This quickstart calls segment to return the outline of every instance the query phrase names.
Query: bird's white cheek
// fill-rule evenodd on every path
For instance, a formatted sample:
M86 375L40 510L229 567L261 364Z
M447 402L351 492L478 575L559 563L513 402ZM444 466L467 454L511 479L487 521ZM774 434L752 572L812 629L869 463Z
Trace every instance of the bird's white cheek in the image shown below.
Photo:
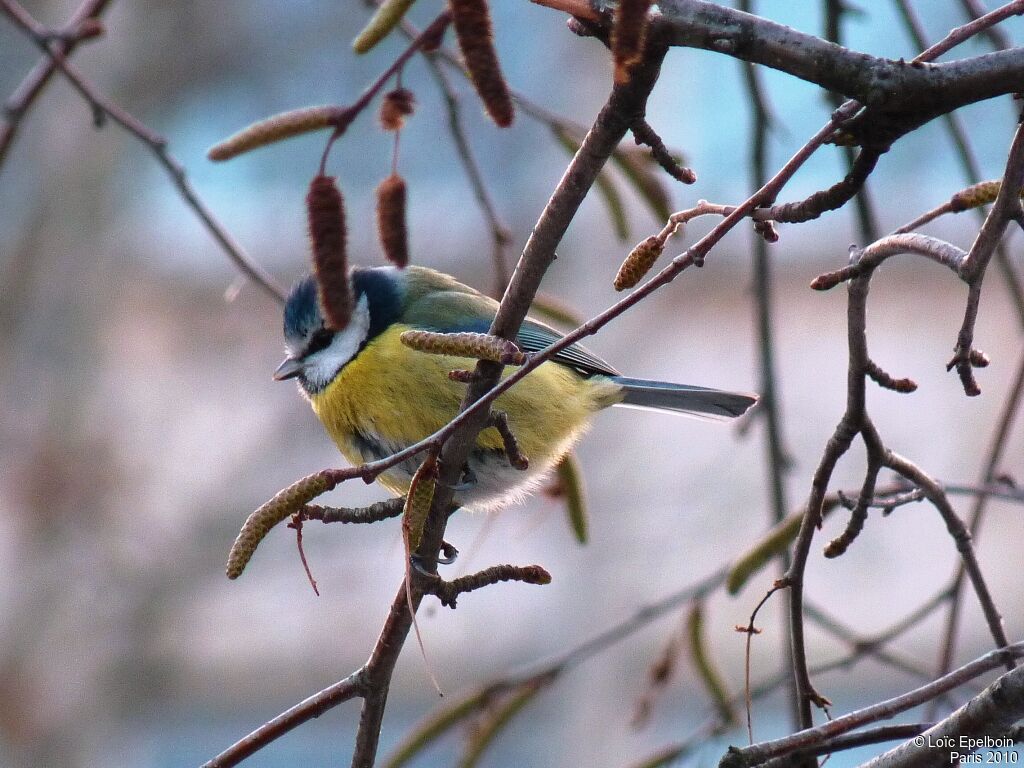
M360 299L346 328L335 335L329 346L307 358L303 373L306 380L314 391L319 391L328 385L337 375L342 368L356 356L368 336L370 324L370 314L365 294Z

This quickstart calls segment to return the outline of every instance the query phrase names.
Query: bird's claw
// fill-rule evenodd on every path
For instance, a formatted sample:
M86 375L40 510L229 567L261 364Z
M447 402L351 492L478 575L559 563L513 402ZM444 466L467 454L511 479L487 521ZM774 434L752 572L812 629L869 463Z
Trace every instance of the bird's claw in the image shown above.
M422 557L417 554L410 555L410 564L413 570L414 570L422 576L431 579L436 579L438 574L430 572L425 566Z
M439 556L437 560L438 564L447 565L453 564L457 559L459 552L454 546L446 542L442 542L441 549L441 556Z
M436 559L437 565L450 565L455 562L459 553L456 547L446 542L442 542L440 554ZM423 576L433 579L437 578L437 574L428 570L423 559L420 555L414 553L410 557L410 564L413 569Z

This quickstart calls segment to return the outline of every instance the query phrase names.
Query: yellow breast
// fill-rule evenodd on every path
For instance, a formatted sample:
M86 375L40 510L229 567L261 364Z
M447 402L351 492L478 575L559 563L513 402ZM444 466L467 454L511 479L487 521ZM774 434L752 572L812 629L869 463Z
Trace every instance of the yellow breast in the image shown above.
M457 414L466 386L447 378L450 370L474 368L476 360L411 351L398 338L409 326L395 324L379 335L358 354L323 391L311 397L312 407L343 454L354 464L374 458L367 454L367 437L390 452L412 445L440 429ZM603 377L584 378L560 364L546 362L497 399L494 408L506 412L523 453L529 458L531 477L547 469L570 448L594 412L617 401L619 387ZM476 439L478 448L500 451L503 443L495 428L484 429ZM408 484L405 473L390 473L380 481L397 495L406 492Z

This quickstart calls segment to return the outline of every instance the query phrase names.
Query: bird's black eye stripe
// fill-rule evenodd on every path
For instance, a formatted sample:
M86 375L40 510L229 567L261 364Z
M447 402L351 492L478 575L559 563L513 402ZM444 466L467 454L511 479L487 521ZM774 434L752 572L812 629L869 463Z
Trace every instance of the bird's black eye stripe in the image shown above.
M306 355L314 354L326 348L331 342L333 338L333 332L325 328L321 328L312 334L306 350Z

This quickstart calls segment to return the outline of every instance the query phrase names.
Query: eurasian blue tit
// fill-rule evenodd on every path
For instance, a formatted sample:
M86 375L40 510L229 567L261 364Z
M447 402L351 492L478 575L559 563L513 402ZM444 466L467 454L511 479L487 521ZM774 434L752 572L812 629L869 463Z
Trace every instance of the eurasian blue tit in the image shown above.
M299 279L287 299L284 314L284 333L288 356L275 372L275 380L297 378L301 391L346 459L354 464L382 459L436 432L458 413L466 386L448 377L450 370L474 368L475 359L418 352L400 343L400 334L413 328L438 332L487 332L498 307L497 302L440 272L419 266L355 268L349 273L355 306L346 328L326 328L313 277ZM525 471L512 468L497 429L485 428L478 436L454 501L471 509L493 509L515 500L537 486L549 469L573 446L597 411L618 405L727 418L739 416L757 401L756 395L622 377L617 370L581 345L572 345L551 358L494 401L494 408L505 412L510 426L530 464ZM561 337L559 332L529 317L519 331L517 343L524 352L537 352ZM395 494L405 495L421 459L417 456L381 473L377 481Z

